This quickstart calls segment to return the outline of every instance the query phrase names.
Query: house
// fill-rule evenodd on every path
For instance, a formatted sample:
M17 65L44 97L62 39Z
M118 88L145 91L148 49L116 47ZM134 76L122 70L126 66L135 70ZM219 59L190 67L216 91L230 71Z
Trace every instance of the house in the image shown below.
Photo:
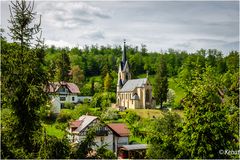
M112 123L108 124L108 126L111 130L113 133L113 151L116 153L118 153L118 149L123 145L125 145L129 144L129 138L130 132L127 126L125 125L127 124L121 123Z
M52 111L55 113L60 113L60 111L63 107L64 109L64 103L78 103L78 94L80 93L79 89L77 85L73 83L63 82L50 82L48 86L47 91L48 92L51 99L51 102L53 106Z
M94 142L98 145L97 146L103 146L101 145L107 144L107 149L108 149L116 153L117 153L117 149L122 145L127 145L128 143L128 138L130 133L126 125L121 123L117 123L117 124L114 123L106 125L98 125L101 123L99 119L95 116L84 115L79 118L79 119L69 123L69 128L68 126L67 132L69 133L68 137L71 142L74 143L78 143L84 140L86 136L87 130L95 126L97 126L96 130L97 129ZM96 146L93 145L93 149L96 149Z
M126 48L125 44L126 42L124 40L124 49L122 55L122 59L119 66L118 77L117 89L117 93L116 106L120 108L140 109L155 108L155 101L152 95L152 87L148 79L148 77L139 79L131 79L131 74L129 66L126 55Z

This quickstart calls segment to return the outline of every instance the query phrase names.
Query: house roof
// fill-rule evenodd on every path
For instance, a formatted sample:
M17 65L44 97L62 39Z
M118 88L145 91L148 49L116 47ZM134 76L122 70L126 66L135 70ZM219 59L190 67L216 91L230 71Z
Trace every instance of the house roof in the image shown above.
M115 133L120 137L125 137L129 136L130 132L127 126L125 125L127 124L121 123L112 123L108 124L108 127Z
M128 80L120 90L120 92L132 91L136 88L139 87L143 87L147 82L147 78L143 78L141 79L134 79Z
M99 119L95 116L84 115L82 116L77 120L72 122L70 122L70 128L72 123L73 124L77 126L77 129L73 132L77 132L78 133L82 131L90 124L96 119Z
M147 149L147 144L133 144L131 145L122 145L122 147L123 149L128 151L133 150L143 150Z
M48 89L47 87L49 93L53 93L57 92L61 85L62 86L66 86L71 93L80 93L79 89L77 85L73 83L63 82L58 83L60 82L49 82L49 84Z
M81 125L83 121L79 120L75 120L77 121L70 122L70 127L80 127L80 125Z

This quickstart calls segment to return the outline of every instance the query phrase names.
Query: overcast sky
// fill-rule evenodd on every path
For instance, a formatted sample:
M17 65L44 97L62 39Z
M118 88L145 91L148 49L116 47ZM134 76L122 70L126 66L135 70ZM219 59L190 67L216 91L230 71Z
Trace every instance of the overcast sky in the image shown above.
M44 1L37 1L35 4L35 11L42 16L42 22L43 34L46 44L50 45L52 44L63 47L66 46L71 47L96 44L103 45L122 45L125 38L128 45L137 46L146 45L149 51L164 51L170 48L193 52L202 48L206 49L213 48L221 50L225 53L231 50L239 50L239 1L232 2L222 1L218 2L214 1L202 1L198 2L190 1L180 2L162 1L146 2L142 1L138 2L134 1L130 2L123 1L87 2L76 1L72 2ZM7 28L8 24L7 19L9 19L9 12L8 8L9 2L5 1L1 1L1 26L8 32Z

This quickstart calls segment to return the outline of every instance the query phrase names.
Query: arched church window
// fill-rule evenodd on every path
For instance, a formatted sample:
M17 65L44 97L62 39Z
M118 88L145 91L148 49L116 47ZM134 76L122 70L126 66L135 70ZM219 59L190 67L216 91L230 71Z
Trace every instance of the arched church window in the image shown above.
M150 94L149 90L146 90L146 102L150 102Z

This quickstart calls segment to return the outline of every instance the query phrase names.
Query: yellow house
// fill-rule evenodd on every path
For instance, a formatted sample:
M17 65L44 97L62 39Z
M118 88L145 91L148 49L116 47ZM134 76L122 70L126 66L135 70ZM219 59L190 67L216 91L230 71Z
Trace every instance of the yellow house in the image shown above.
M116 106L119 107L123 107L133 109L140 109L155 108L155 100L153 99L152 92L152 87L150 83L149 84L148 76L147 78L135 79L131 79L131 74L129 70L129 67L128 62L126 56L126 51L125 40L124 43L124 47L122 55L122 60L119 66L118 77L117 91L117 95Z

